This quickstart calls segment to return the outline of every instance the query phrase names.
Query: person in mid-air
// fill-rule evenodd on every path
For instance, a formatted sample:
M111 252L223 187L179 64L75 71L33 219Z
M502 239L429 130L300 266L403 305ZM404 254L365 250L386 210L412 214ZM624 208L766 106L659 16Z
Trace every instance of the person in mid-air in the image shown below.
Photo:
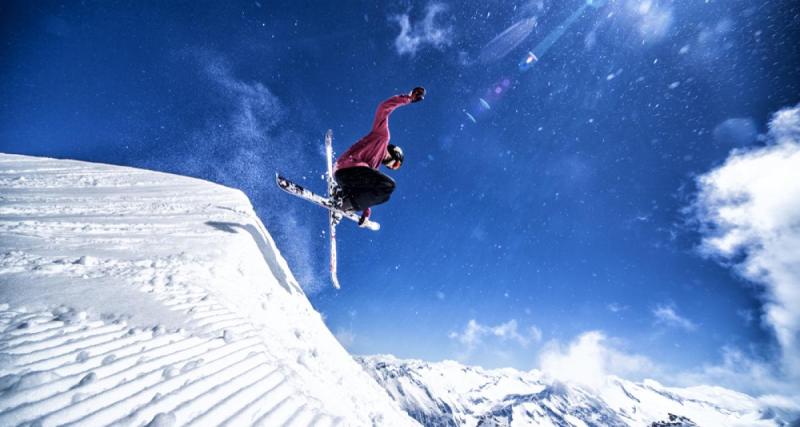
M396 95L381 103L377 109L371 131L354 144L338 158L334 167L334 177L339 187L335 197L340 208L346 211L362 211L360 223L363 224L371 214L370 207L386 202L390 197L395 188L394 180L378 170L381 164L393 170L399 169L405 157L401 148L389 143L390 135L388 124L389 115L398 107L423 100L426 92L423 87L416 87L408 94Z

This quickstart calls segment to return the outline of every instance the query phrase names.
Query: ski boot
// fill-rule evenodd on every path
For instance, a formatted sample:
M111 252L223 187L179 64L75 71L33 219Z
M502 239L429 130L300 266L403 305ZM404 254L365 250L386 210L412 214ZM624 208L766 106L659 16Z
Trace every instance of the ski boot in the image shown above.
M345 212L354 211L356 210L353 205L351 201L347 196L341 187L336 186L333 192L331 199L335 208Z
M369 220L369 218L371 214L371 210L368 206L367 208L363 210L362 214L359 219L358 224L359 226L364 227L365 225Z

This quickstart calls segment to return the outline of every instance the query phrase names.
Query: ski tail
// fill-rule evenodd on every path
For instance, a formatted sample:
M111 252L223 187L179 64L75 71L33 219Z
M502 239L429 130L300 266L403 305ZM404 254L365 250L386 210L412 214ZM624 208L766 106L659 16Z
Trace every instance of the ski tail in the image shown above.
M338 278L336 232L336 226L342 217L332 210L329 213L329 228L330 250L330 271L332 284L336 289L340 289L340 284ZM332 130L328 129L325 135L325 147L327 167L327 176L328 198L332 201L336 188L336 183L333 176L333 161L332 138Z

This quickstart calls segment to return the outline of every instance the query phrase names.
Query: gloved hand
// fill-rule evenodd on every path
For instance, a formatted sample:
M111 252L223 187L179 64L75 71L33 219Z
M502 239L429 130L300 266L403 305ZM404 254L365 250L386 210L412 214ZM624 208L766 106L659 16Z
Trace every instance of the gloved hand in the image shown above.
M425 96L426 92L425 88L421 87L416 87L410 92L411 102L418 102L423 100Z

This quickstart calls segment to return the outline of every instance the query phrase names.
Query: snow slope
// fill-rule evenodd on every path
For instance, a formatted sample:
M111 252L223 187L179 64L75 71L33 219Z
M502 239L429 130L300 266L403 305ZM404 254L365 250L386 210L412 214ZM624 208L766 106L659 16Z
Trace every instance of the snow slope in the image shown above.
M37 422L41 425L299 425L416 425L337 342L308 301L243 192L195 179L110 165L0 154L0 426Z
M400 360L390 356L368 356L357 358L412 417L427 426L666 426L777 426L790 424L750 396L718 387L668 388L652 380L636 383L611 376L599 390L585 389L577 385L561 383L547 378L539 371L522 372L512 369L490 370L467 366L451 361L431 363L414 360Z

